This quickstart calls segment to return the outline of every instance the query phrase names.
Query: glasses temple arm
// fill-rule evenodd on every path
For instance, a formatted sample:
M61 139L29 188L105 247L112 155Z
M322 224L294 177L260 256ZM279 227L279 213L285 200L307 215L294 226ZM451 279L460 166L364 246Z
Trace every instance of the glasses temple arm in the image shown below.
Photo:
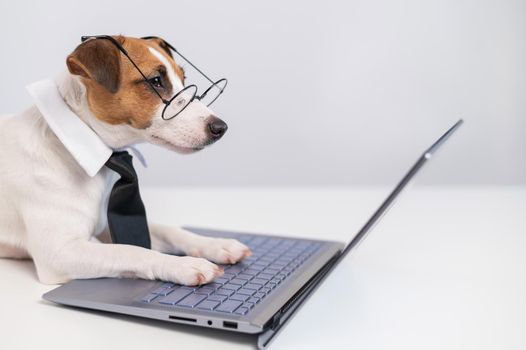
M163 40L167 46L171 49L178 55L182 58L195 69L202 75L211 83L215 86L215 82L211 79L203 72L198 68L190 61L184 56L174 47L170 44Z

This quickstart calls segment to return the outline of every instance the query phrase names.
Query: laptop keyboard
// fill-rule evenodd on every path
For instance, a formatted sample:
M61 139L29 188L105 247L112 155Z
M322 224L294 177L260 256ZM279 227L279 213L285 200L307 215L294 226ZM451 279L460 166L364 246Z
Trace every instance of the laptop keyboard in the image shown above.
M224 275L205 285L192 287L178 285L173 283L165 283L153 289L139 300L145 303L156 303L166 306L171 306L191 308L221 313L229 313L244 315L250 312L257 304L263 300L281 283L285 280L312 255L317 251L321 243L270 237L247 236L236 237L251 249L253 254L238 264L223 266L225 271Z

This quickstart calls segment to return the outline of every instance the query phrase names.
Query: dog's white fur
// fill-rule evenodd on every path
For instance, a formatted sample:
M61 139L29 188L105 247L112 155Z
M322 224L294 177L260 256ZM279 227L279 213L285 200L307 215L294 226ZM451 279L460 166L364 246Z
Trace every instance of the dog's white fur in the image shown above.
M118 175L104 167L93 177L88 176L51 130L36 107L32 106L20 115L0 118L0 162L2 169L0 176L0 257L33 259L41 282L50 284L63 283L72 279L107 277L135 277L147 279L157 279L191 285L208 282L221 275L222 270L213 263L235 263L250 253L248 248L236 240L206 238L181 229L151 224L150 229L152 244L151 250L134 246L102 243L108 240L106 213L108 195ZM80 78L65 72L56 81L60 93L73 112L94 130L109 147L116 149L142 142L150 142L184 153L199 149L206 145L205 120L212 113L198 101L191 103L178 118L167 121L161 119L161 105L153 118L151 126L145 129L136 129L128 125L111 125L97 119L92 113L87 103L85 87ZM188 255L183 257L167 254L182 251ZM170 65L166 65L173 80L175 76Z

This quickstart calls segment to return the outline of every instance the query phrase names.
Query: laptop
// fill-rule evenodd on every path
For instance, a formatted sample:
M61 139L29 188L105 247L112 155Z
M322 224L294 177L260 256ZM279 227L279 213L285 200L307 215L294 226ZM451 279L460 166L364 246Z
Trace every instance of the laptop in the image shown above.
M302 239L280 236L224 231L191 227L185 228L196 233L213 237L231 237L239 240L251 248L253 255L234 265L224 265L225 274L211 283L201 286L189 287L161 281L151 281L136 279L120 279L106 278L71 281L43 295L44 299L55 303L172 322L237 332L257 334L258 348L265 349L270 345L294 314L331 272L367 235L390 207L401 192L425 164L454 132L459 128L463 121L459 120L422 154L380 206L347 245L340 242L322 240Z

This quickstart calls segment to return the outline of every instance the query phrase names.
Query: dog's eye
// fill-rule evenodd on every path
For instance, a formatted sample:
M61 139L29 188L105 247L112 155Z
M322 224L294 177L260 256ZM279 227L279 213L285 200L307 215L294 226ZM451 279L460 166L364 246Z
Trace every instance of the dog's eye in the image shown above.
M148 80L153 86L157 88L161 88L163 87L162 80L160 76L156 76L156 77L151 78Z

